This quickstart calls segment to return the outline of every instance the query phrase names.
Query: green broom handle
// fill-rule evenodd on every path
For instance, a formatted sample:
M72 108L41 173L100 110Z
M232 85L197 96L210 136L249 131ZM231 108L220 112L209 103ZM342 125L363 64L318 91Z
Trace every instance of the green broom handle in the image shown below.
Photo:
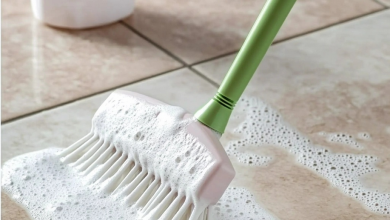
M241 48L214 98L209 102L195 114L195 118L212 129L220 133L223 133L230 117L230 115L236 103L239 99L249 82L275 37L294 4L296 0L268 0L264 6Z

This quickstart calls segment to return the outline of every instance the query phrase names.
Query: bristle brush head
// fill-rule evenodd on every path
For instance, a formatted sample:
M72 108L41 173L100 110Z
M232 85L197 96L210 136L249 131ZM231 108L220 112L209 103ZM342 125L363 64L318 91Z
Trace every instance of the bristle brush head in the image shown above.
M86 136L62 152L61 156L63 161L72 165L93 184L98 184L104 190L122 198L125 204L140 207L141 213L149 219L202 219L206 214L206 209L208 205L216 203L234 177L234 170L225 152L218 139L212 131L197 121L181 108L168 105L146 96L130 92L118 90L111 94L98 110L93 118L91 132Z

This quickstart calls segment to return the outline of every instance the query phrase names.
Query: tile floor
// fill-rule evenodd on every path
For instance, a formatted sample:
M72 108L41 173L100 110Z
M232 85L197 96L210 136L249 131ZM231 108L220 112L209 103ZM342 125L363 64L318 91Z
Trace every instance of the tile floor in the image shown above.
M100 28L80 31L69 31L47 27L33 19L29 6L25 0L2 1L2 163L14 156L52 146L66 147L88 131L92 115L111 90L118 88L139 92L194 112L213 95L246 35L264 1L247 0L234 2L221 0L188 2L152 0L137 1L134 14L123 21ZM377 165L385 176L390 176L390 151L386 146L390 146L390 43L390 10L386 4L387 0L323 0L319 1L299 0L277 38L278 43L272 46L244 95L257 97L268 103L280 113L286 121L315 143L343 153L368 154L377 156L380 160ZM258 202L280 219L352 219L386 219L386 216L377 215L364 208L362 204L337 190L325 179L315 175L309 170L294 163L294 157L281 149L275 148L271 153L276 157L269 170L245 166L231 158L238 174L233 184L247 187L253 191ZM360 132L369 132L373 140L361 152L335 144L331 144L318 136L318 132L345 132L355 135ZM27 215L2 193L2 219L28 219ZM232 123L222 139L224 145L236 138L232 132L234 127ZM311 196L307 201L298 203L300 194L293 191L310 192ZM390 179L379 180L388 186ZM328 204L328 200L336 201L333 206ZM314 198L328 198L322 201ZM258 183L253 184L253 177Z
M143 34L174 54L185 62L191 64L215 57L230 52L238 50L266 0L251 0L240 1L218 0L201 0L194 2L190 1L178 4L178 0L149 0L138 2L133 16L130 17L124 21ZM280 40L311 31L345 20L349 19L382 9L384 7L371 0L357 0L353 1L343 0L323 0L319 1L305 0L298 0L284 26L275 40Z
M380 3L386 6L390 6L390 0L378 0L378 3Z
M18 0L14 1L5 1L3 5L2 48L2 55L3 59L2 66L3 71L2 78L2 120L6 120L90 95L177 68L182 66L181 64L121 24L115 24L97 29L82 31L68 31L46 27L32 18L30 8L26 1ZM18 3L21 7L15 7Z

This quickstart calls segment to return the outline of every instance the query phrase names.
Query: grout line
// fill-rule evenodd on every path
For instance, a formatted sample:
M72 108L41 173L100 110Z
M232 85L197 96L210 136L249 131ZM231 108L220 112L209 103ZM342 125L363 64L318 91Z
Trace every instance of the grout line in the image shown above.
M208 77L192 67L193 66L189 66L188 68L197 75L199 76L214 86L218 88L219 88L219 84Z
M183 66L183 68L187 68L214 86L218 87L219 85L215 82L195 69L192 66L196 65L196 63L190 65L175 55L171 52L164 48L160 45L144 35L134 28L123 21L118 22L120 23L138 35L142 38L150 43L170 56L174 59L181 63ZM212 60L229 55L233 54L237 52L237 50L234 51L223 54L222 54L216 57L211 58ZM203 62L207 62L205 59L204 61L200 61Z
M218 55L214 57L208 58L204 60L198 61L194 63L190 64L190 66L194 66L200 64L211 61L221 58L223 58L223 57L235 54L239 52L239 49L236 49L236 50L229 52L219 55Z
M140 32L133 27L129 25L125 22L121 20L121 21L118 22L123 25L133 32L138 35L145 40L150 43L154 46L161 50L174 59L179 62L186 67L190 68L192 66L202 63L210 61L230 55L237 53L240 50L236 50L222 54L218 55L214 57L199 61L195 62L196 63L189 64L184 61L174 54L157 43L152 40Z
M180 63L185 66L189 65L188 64L177 56L175 55L171 52L155 42L137 30L131 26L126 23L122 21L119 21L119 23L123 25L135 33L148 42L159 49L164 52L171 57Z
M273 42L272 45L276 45L284 42L307 35L326 29L352 21L356 19L362 18L366 16L369 16L386 10L389 8L385 8L379 9L375 11L364 14L351 18L346 19L339 22L330 24L322 27L298 34L279 40ZM197 65L207 62L213 61L220 58L227 56L232 55L239 52L239 49L225 54L219 55L215 57L206 59L189 65L192 66L190 67Z
M272 45L277 44L290 40L314 33L315 32L321 31L329 28L347 23L361 18L375 14L386 10L386 8L382 8L375 11L369 12L365 14L360 15L350 18L343 20L339 22L327 25L323 27L318 28L304 33L299 34L289 37L276 41Z
M149 38L134 28L123 21L118 22L120 23L138 35L142 38L150 43L167 54L168 55L179 62L183 65L183 68L187 68L200 77L214 86L218 88L219 87L218 83L215 82L197 70L192 67L193 66L197 64L198 63L188 64L184 61L175 55L171 52L164 48L160 45ZM214 60L226 56L237 53L239 51L237 50L230 52L216 56L217 57L210 58L210 60ZM207 60L202 60L204 61L197 62L200 63L207 62Z
M378 13L389 9L386 7L375 11L364 14L348 19L322 27L303 33L299 34L283 39L276 41L273 42L272 45L276 45L283 42L287 41L307 35L326 29L330 28L334 26L340 25L351 21ZM232 55L239 52L239 50L234 50L236 51L231 52L201 61L192 64L188 66L188 68L207 81L218 88L220 85L220 83L214 81L199 71L193 68L196 65L216 60L222 58L226 56Z
M56 108L64 106L75 102L84 100L113 90L119 89L122 87L128 86L137 83L156 77L161 76L174 71L184 68L183 66L177 68L168 70L155 75L150 76L128 83L123 84L103 90L84 96L68 101L52 106L44 108L18 116L11 118L1 122L2 126L15 121L26 118L33 115L44 112L45 111L52 110Z
M145 40L164 52L171 57L179 62L183 65L183 68L187 68L208 82L217 87L218 87L218 84L209 78L193 68L193 66L202 63L220 58L237 53L239 51L237 50L236 50L226 53L201 61L192 64L188 64L184 61L175 55L171 52L164 48L160 45L144 35L134 28L123 21L118 22L122 24L127 28L135 33Z
M138 35L142 38L150 43L183 65L183 66L166 71L134 81L133 82L120 85L107 89L84 96L80 97L76 99L38 110L22 115L2 121L0 125L5 125L12 122L46 111L54 109L74 102L83 100L91 97L97 95L126 86L156 77L163 75L170 72L184 68L187 68L214 86L218 88L219 84L206 76L199 71L193 68L193 66L212 61L227 56L232 55L238 52L240 50L237 50L216 56L215 57L196 62L192 64L188 64L178 57L166 49L156 43L123 21L118 22L123 25ZM384 11L390 8L377 0L373 0L385 8L364 14L335 23L322 27L300 34L295 35L278 41L273 42L272 45L275 45L292 39L297 38L319 31L335 26L342 24L377 13Z
M379 0L373 0L374 2L388 9L389 8L390 8L389 6L388 6L384 3Z

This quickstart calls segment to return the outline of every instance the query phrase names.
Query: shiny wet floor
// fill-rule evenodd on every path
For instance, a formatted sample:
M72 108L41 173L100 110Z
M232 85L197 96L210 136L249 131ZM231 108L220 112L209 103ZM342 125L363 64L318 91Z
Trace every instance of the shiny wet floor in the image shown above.
M184 3L171 0L162 1L152 0L137 2L134 14L120 22L100 28L80 31L71 31L47 27L35 20L32 16L28 2L19 0L2 2L2 162L20 154L53 146L66 147L88 132L92 115L111 90L118 88L139 92L194 112L213 95L227 70L264 1L242 1L233 3L221 0ZM315 144L340 154L371 155L379 158L375 165L381 171L362 178L365 186L379 189L384 193L389 193L390 156L390 95L390 50L388 37L390 33L390 12L386 1L361 0L352 2L335 0L313 1L300 0L295 7L246 91L245 96L262 100L280 114L283 120ZM384 219L389 218L370 210L365 205L336 187L326 178L296 162L296 156L279 146L271 145L245 146L242 151L273 158L267 167L245 165L235 156L231 157L237 172L237 177L232 184L247 188L254 194L257 202L279 219ZM8 199L6 195L2 195L2 219L29 219L23 210ZM246 120L244 116L231 121L222 141L225 146L243 138L234 132ZM329 141L327 134L350 134L362 148L356 149L342 143ZM368 133L371 140L359 139L360 133ZM172 7L161 7L167 3Z

